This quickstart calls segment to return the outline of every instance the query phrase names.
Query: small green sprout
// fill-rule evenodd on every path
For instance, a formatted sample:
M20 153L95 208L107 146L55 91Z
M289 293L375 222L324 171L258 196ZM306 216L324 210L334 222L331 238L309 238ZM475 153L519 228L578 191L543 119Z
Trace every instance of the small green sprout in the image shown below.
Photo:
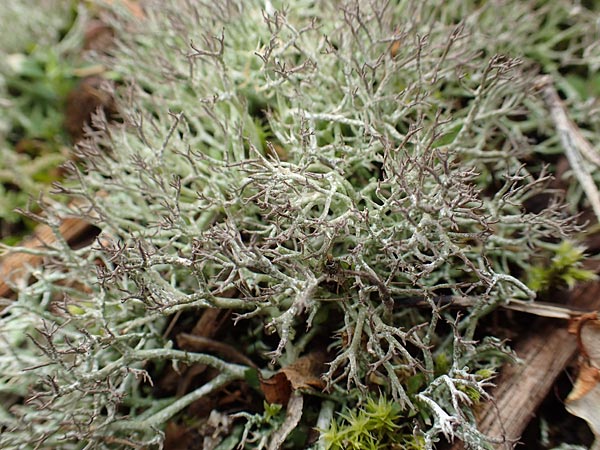
M596 277L595 272L582 268L582 261L584 257L584 248L576 245L570 241L562 241L554 250L555 254L548 265L532 267L529 273L529 280L528 284L531 289L537 292L543 292L552 287L559 287L565 284L570 290L574 287L576 283L594 280Z
M282 409L282 405L280 404L271 404L265 401L264 403L263 401L264 411L264 418L265 422L269 422L274 418L279 415Z

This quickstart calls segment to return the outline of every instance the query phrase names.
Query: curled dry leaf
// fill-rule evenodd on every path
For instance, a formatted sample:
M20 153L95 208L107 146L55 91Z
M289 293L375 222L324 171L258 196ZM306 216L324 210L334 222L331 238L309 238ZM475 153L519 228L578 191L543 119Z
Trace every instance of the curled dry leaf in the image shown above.
M261 389L263 392L268 403L286 405L288 402L292 391L291 384L283 372L279 372L268 379L263 379L259 374L259 378Z
M569 403L575 402L583 398L592 392L597 386L600 379L600 370L597 368L590 365L586 361L580 365L578 377L572 390L566 400ZM598 406L600 409L600 402Z
M595 448L600 448L600 321L596 313L584 315L572 324L570 331L577 334L582 361L577 379L573 389L565 401L567 411L587 421L596 438Z
M314 352L306 355L300 358L293 363L281 369L273 376L268 379L260 379L261 388L268 403L278 403L286 406L292 392L301 389L307 389L312 388L320 390L324 389L325 384L321 378L321 374L325 372L325 364L326 358L324 352Z

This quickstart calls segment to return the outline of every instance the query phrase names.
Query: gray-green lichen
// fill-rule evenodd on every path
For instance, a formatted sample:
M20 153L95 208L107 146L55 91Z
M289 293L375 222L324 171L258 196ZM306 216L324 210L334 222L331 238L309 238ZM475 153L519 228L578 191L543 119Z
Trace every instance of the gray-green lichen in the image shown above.
M477 343L472 339L479 317L512 298L533 299L536 295L524 283L531 256L550 240L563 238L571 227L557 200L537 214L524 209L526 202L545 190L547 173L524 164L532 155L535 130L551 126L534 91L535 64L522 50L527 41L523 22L505 23L491 19L495 7L507 7L503 2L374 2L297 1L290 5L255 1L192 2L146 1L143 20L116 13L108 17L117 32L117 44L105 62L121 85L118 92L124 123L108 125L100 113L88 141L79 146L80 165L70 164L74 179L58 189L75 200L68 206L48 199L46 222L55 227L60 217L82 217L101 229L95 245L74 251L62 240L42 250L46 264L31 271L32 283L15 285L19 297L1 319L0 390L7 399L0 411L2 448L113 448L160 445L165 423L197 399L244 375L244 368L213 356L179 351L164 333L173 314L212 308L230 308L240 316L232 333L253 334L268 354L255 356L263 372L292 362L325 337L331 356L324 378L337 412L360 401L375 387L400 405L404 429L425 449L442 439L461 439L474 448L484 448L490 441L477 431L472 411L474 400L487 397L484 390L504 348L492 336ZM180 398L153 399L148 364L162 361L199 362L216 368L222 375ZM446 296L469 296L476 305L462 314L438 308L437 301ZM259 448L269 437L248 421L245 448ZM431 302L427 311L405 306L417 298ZM236 437L243 424L236 422L229 433ZM550 14L541 10L525 9L523 14Z

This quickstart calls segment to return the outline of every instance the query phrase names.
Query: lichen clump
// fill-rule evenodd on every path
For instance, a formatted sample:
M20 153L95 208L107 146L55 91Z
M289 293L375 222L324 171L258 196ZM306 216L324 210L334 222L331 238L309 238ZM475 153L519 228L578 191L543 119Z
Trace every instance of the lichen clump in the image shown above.
M563 238L572 225L556 201L537 212L528 212L525 203L546 189L547 172L523 165L533 152L531 120L548 125L535 96L533 65L489 37L481 26L493 16L492 6L478 8L458 0L439 7L430 2L347 2L299 1L285 7L278 2L236 1L210 3L147 1L143 19L117 9L106 16L118 37L110 55L100 55L118 83L122 123L110 124L99 113L87 140L78 147L79 162L68 165L73 177L57 189L74 200L67 205L47 199L45 220L55 228L60 218L78 216L100 229L96 244L74 251L62 240L42 250L46 264L31 271L32 283L15 286L19 296L1 319L0 390L13 401L0 409L2 448L20 448L27 443L38 448L108 448L160 445L167 422L185 415L190 404L248 376L250 368L214 354L190 352L178 349L168 324L212 308L234 311L237 320L224 340L253 359L264 377L317 347L328 349L323 392L313 400L317 413L304 415L299 427L320 428L326 413L367 405L372 392L394 402L391 427L403 430L404 445L430 449L441 439L458 438L479 449L490 442L476 430L473 406L487 395L484 389L506 350L494 337L473 341L479 318L511 298L534 299L535 293L524 282L531 257L549 241ZM261 448L281 423L256 413L235 414L218 436L224 448ZM155 399L151 386L169 365L203 363L219 374L182 396ZM442 308L444 299L471 297L475 306L462 312ZM413 308L414 302L429 303L428 309Z

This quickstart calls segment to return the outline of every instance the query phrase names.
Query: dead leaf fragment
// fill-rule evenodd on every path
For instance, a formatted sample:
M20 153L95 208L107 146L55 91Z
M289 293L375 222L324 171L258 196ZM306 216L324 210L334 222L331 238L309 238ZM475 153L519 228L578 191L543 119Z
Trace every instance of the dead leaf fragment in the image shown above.
M300 358L290 365L280 370L287 376L293 390L312 388L320 390L325 389L325 384L321 378L322 373L326 371L325 364L325 354L322 352L314 352Z
M573 403L583 398L596 388L600 379L600 370L597 368L590 365L585 361L580 367L578 377L572 390L566 400L566 403ZM600 404L597 405L600 411Z
M582 316L569 330L577 333L581 359L579 373L573 389L565 401L566 408L570 413L587 421L595 436L596 440L594 448L600 447L600 321L595 313Z
M578 345L581 356L595 361L595 366L600 368L600 343L598 343L598 336L600 336L600 324L597 311L591 313L581 314L581 315L570 321L568 328L569 333L577 335Z
M399 52L401 45L401 41L399 40L395 40L390 47L390 54L392 58L395 58L396 56Z
M566 408L570 413L583 419L588 423L595 436L595 445L598 446L600 439L600 384L598 384L598 379L596 379L595 386L583 396L573 401L566 401Z
M274 375L268 379L259 378L262 390L268 403L275 403L286 405L290 398L291 393L300 389L307 389L311 388L321 390L325 388L325 384L321 378L326 369L325 365L326 357L325 353L321 352L313 352L299 358L293 363L281 369Z
M266 401L271 404L276 404L287 405L288 402L291 395L292 389L291 384L283 372L279 372L267 379L263 379L259 374L259 379L262 391L265 396Z

